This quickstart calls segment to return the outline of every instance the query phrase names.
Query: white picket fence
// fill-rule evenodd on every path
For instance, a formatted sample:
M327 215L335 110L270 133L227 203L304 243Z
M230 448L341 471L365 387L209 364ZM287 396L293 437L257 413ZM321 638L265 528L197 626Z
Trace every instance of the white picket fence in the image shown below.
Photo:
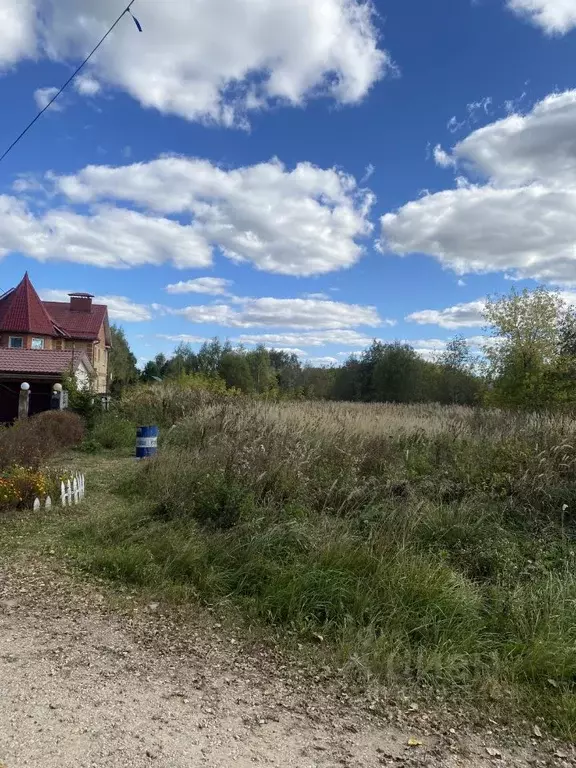
M61 488L60 499L61 505L65 507L75 505L81 502L85 496L85 475L77 472L73 477L66 482L61 482ZM47 496L43 503L39 498L34 499L33 509L36 511L42 508L51 509L53 503L51 497Z

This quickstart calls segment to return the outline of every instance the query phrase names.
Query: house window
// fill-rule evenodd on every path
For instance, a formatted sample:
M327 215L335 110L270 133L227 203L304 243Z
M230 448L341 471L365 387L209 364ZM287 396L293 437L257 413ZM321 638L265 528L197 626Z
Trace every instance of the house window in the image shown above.
M13 336L9 337L9 348L18 349L23 348L24 346L24 342L23 337L11 337Z
M31 345L31 349L44 349L44 339L42 338L32 338Z

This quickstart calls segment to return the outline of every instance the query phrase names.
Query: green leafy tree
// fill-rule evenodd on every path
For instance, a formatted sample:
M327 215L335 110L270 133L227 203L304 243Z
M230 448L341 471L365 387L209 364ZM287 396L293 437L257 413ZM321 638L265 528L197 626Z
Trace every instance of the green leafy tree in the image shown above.
M418 401L421 397L421 375L424 363L410 345L394 342L396 343L384 345L374 366L372 376L371 387L375 401L404 403Z
M559 326L558 354L553 372L550 376L551 381L549 385L554 391L556 399L559 404L573 404L576 400L576 309L570 305L562 315Z
M463 336L456 336L447 343L445 350L438 361L437 372L437 400L442 403L450 404L473 405L479 401L482 387L480 378L474 374L474 361L468 344Z
M245 393L250 393L254 391L254 384L249 364L245 354L238 352L229 351L224 353L220 359L219 368L219 374L224 380L227 387L238 389Z
M362 363L358 358L352 355L346 361L335 373L331 395L332 399L351 402L363 400L362 383L363 377L361 374Z
M559 352L562 357L576 359L576 308L573 306L568 306L562 316L559 325Z
M556 372L561 362L561 352L562 328L566 318L566 306L557 293L541 288L519 292L513 289L507 296L488 299L485 311L485 316L492 335L492 341L487 344L485 349L492 389L489 398L491 402L505 407L540 408L553 405L559 398Z
M284 350L269 350L269 357L272 370L276 378L278 387L281 392L289 394L293 393L298 389L302 368L300 362L296 354L288 352Z
M110 390L113 395L118 395L127 386L136 383L138 379L138 370L136 364L136 358L131 351L123 329L113 324L110 329L111 335L111 348L109 352L109 372Z
M463 336L458 335L447 342L446 347L440 359L440 363L446 368L451 370L463 372L471 370L472 364L472 359L470 349L468 344Z
M180 343L176 348L172 357L166 363L164 367L164 376L168 378L174 378L193 373L198 372L198 359L190 344L184 343Z
M304 366L301 372L299 388L303 396L308 399L330 399L333 390L336 373L336 369L331 367L326 367Z
M353 401L371 401L377 398L374 387L374 372L377 365L385 353L386 345L381 342L375 340L359 357L351 356L342 367L338 369L334 377L334 384L332 394L334 399Z
M144 382L151 382L157 380L161 378L159 368L155 360L151 360L146 363L143 369L141 375L141 380Z
M385 356L387 345L375 339L370 346L363 352L360 358L360 366L358 369L358 379L357 386L361 401L371 401L379 399L379 395L376 391L376 386L375 371L379 364Z
M158 372L159 377L164 377L166 372L166 367L168 363L168 359L164 353L158 353L155 358L155 362Z
M209 342L205 342L201 347L197 355L197 360L198 372L210 376L218 376L221 368L221 363L223 356L232 352L232 347L228 341L222 343L218 338L214 338Z
M245 353L245 356L249 366L254 387L255 393L264 393L269 392L274 389L277 384L277 380L272 366L269 351L262 345L258 345L255 350Z

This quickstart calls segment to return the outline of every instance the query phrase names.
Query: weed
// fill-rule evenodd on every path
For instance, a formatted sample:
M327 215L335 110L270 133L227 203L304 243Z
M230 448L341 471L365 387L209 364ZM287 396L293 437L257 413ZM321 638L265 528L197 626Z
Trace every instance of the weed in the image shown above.
M225 402L198 398L194 412L181 419L165 438L157 458L136 469L122 483L115 508L97 517L88 516L68 533L69 550L87 570L169 596L237 605L251 620L269 624L302 638L321 637L342 665L353 665L394 684L424 683L481 701L489 694L492 706L540 718L569 738L576 735L576 708L573 689L576 678L576 563L574 423L564 415L559 417L480 412L458 407L265 403L233 398Z
M82 442L84 435L84 424L81 418L75 414L63 411L48 411L18 422L12 427L0 428L0 469L6 468L14 464L37 468L49 458L63 449L77 445Z
M116 412L104 413L100 415L90 433L90 440L106 449L134 448L136 437L136 425L127 419L120 417Z

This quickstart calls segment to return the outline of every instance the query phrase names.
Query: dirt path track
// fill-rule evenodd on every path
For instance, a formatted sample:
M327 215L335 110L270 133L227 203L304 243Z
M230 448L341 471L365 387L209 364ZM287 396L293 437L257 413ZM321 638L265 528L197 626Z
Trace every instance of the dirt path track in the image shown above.
M519 745L506 732L454 734L420 712L389 715L391 722L376 718L367 710L347 703L334 691L288 669L277 670L266 651L243 652L240 641L216 625L192 627L184 640L167 647L161 636L161 607L151 606L141 619L103 609L105 601L99 593L42 570L10 566L0 570L0 764L10 768L96 768L155 766L159 768L190 768L194 766L297 766L301 768L396 766L461 767L550 765L563 766L575 764L564 748L550 745ZM409 747L409 739L422 743Z

